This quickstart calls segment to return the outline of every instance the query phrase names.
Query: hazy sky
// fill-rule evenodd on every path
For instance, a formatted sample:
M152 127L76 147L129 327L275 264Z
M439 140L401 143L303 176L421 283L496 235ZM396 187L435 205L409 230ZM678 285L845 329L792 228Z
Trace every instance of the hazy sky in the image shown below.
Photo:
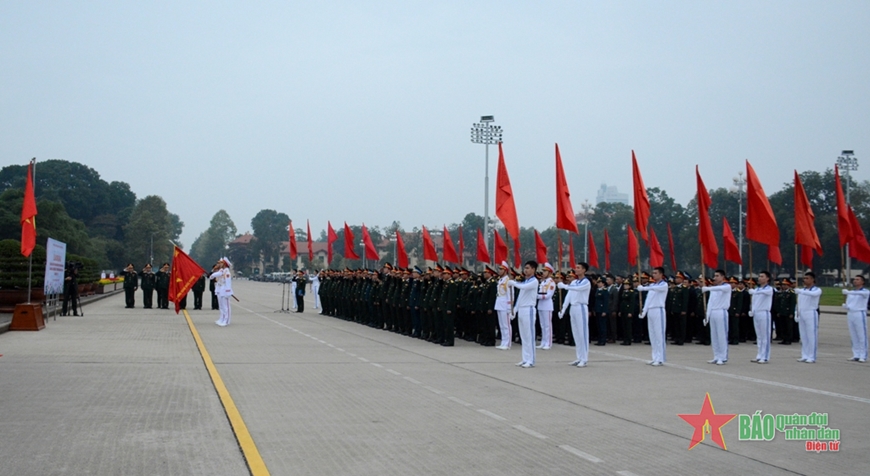
M310 218L315 235L330 221L385 226L398 219L405 228L458 222L470 211L483 215L484 146L470 143L469 127L483 115L492 115L504 129L504 147L521 225L545 228L555 223L554 142L560 146L576 212L585 198L593 201L601 182L631 191L631 149L636 151L646 186L663 188L684 205L695 195L694 166L698 163L708 188L727 187L748 158L769 194L792 179L792 171L830 168L842 149L854 149L862 165L855 178L870 178L870 1L630 2L404 2L0 2L0 167L32 158L78 161L96 169L106 181L127 181L138 197L159 194L186 224L182 240L188 248L218 209L226 209L242 233L259 210L269 208L288 213L298 227ZM497 152L490 148L490 172L493 197Z

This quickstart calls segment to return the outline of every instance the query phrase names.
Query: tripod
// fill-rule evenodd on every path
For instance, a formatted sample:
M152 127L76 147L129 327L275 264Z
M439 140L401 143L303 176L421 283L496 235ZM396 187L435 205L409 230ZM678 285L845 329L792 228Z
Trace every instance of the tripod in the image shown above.
M273 311L275 313L291 313L289 302L290 294L287 290L287 283L288 282L282 281L282 300L281 309ZM285 309L285 301L287 305Z

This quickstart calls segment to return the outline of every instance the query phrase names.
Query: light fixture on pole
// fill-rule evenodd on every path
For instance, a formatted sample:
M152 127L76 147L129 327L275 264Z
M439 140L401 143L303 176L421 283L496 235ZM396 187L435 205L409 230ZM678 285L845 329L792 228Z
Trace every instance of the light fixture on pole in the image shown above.
M743 198L745 191L746 182L743 171L739 171L738 176L733 178L734 186L731 191L737 193L738 199L738 205L739 209L738 214L738 220L739 236L738 241L739 253L742 259L743 253L743 222L744 218L743 209ZM738 264L738 273L743 279L742 264Z
M588 250L589 246L588 239L588 228L590 209L590 204L588 200L589 199L585 199L582 205L584 212L583 218L584 224L584 262L588 262Z
M502 142L502 130L501 126L494 125L494 116L481 116L480 123L474 123L471 129L471 142L479 144L485 144L486 148L485 157L485 193L484 228L483 233L486 246L489 250L489 217L488 213L489 195L489 180L488 149L490 144L494 145Z
M846 202L847 206L850 205L850 195L851 171L854 171L858 169L858 161L854 154L854 150L843 150L837 160L837 164L841 172L846 178L846 188L845 192L846 196ZM847 243L844 251L846 267L846 283L850 282L852 277L851 268L851 259L849 255L849 244Z

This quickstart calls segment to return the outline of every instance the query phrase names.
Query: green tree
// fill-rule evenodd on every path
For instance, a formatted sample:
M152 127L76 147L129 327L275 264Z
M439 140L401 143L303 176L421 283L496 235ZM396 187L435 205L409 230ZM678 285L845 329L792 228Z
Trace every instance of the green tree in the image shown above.
M251 225L253 230L253 235L255 239L252 243L254 255L261 257L267 267L274 266L278 262L281 242L288 240L288 228L290 220L289 216L284 213L280 213L270 209L264 209L257 213L251 221Z
M168 211L164 200L158 196L152 195L146 197L138 202L132 211L129 222L124 226L125 241L124 241L127 252L126 260L134 263L137 267L151 261L151 253L153 248L153 259L155 267L170 260L173 248L170 240L176 236L183 225L180 221L175 220Z
M191 247L190 255L195 260L202 265L209 265L216 262L226 253L228 243L236 237L237 230L231 218L225 210L219 210L212 218L208 229L201 233L194 242Z

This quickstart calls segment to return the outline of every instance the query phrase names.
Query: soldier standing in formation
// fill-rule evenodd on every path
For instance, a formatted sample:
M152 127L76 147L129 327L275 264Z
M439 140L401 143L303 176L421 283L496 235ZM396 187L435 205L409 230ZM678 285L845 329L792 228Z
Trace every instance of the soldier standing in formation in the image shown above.
M552 345L553 337L552 317L553 307L553 296L556 290L556 286L555 281L549 276L554 270L551 264L547 262L543 264L542 277L539 284L537 307L541 330L541 344L536 347L545 350L550 350Z
M748 290L751 300L751 305L749 313L753 320L757 341L758 352L756 358L751 361L761 364L767 364L770 358L771 322L771 312L774 290L769 284L770 274L768 271L760 271L758 279L758 287L753 289Z
M156 274L156 287L158 302L158 308L163 309L168 309L168 294L170 282L169 263L164 263Z
M139 287L138 275L135 270L133 264L129 263L123 272L124 278L123 286L125 293L125 300L126 304L125 308L134 308L135 304L135 292Z
M153 292L156 285L156 277L152 270L152 265L149 263L145 265L140 278L140 284L143 294L143 307L146 309L151 309L152 307Z
M192 287L192 291L194 295L194 310L201 310L203 302L203 296L205 289L205 284L207 276L206 274L202 274Z
M853 290L842 289L842 293L846 296L846 301L843 305L847 310L847 318L852 344L853 357L849 360L866 363L868 351L866 315L867 313L868 299L870 299L870 291L864 288L865 280L861 274L852 279Z

